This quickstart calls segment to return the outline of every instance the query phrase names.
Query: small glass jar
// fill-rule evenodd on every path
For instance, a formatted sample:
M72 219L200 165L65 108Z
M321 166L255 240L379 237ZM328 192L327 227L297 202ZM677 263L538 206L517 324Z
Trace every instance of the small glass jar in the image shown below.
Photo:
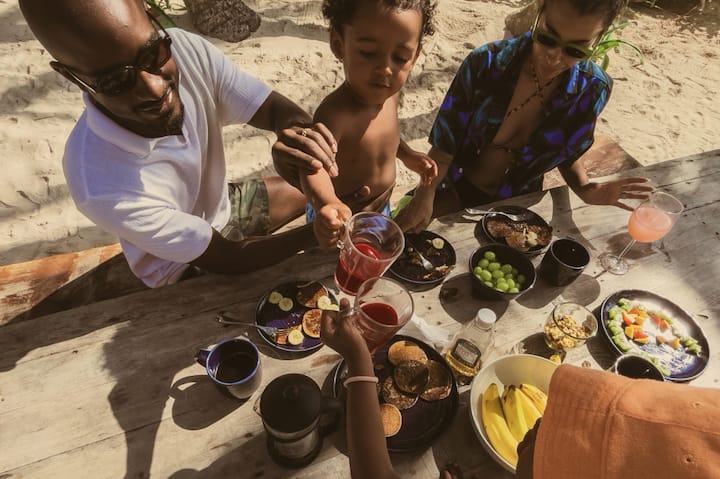
M552 349L559 351L568 350L583 345L586 341L597 333L598 323L593 313L583 306L575 303L562 303L556 305L546 321L544 328L544 335L546 344Z

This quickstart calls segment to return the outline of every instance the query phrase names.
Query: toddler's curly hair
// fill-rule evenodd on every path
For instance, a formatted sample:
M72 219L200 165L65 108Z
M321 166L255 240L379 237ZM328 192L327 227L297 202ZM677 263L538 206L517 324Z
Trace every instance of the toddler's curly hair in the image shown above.
M421 40L424 35L431 35L435 32L434 23L434 18L436 7L435 1L431 0L323 0L322 7L323 16L330 22L330 28L342 34L342 27L347 24L350 23L356 12L358 5L364 1L372 1L380 3L390 8L396 8L402 10L418 10L422 15L422 23Z

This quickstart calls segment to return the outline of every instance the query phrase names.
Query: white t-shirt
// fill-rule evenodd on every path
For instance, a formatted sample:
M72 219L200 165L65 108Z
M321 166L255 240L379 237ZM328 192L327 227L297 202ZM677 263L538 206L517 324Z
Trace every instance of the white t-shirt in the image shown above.
M228 223L230 212L221 129L225 125L249 121L271 92L270 87L242 72L219 50L201 37L179 29L170 29L173 57L180 73L179 92L184 108L183 135L150 139L142 137L118 125L100 111L84 96L86 109L71 133L66 145L63 167L70 192L79 210L95 223L118 236L131 270L151 288L177 281L190 262L200 256L210 244L213 229L220 230Z

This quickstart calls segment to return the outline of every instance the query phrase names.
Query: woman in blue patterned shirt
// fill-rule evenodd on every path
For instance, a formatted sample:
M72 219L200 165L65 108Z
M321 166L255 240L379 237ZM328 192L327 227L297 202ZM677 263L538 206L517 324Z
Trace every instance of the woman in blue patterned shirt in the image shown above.
M437 189L446 176L454 193L452 209L477 205L541 189L544 173L558 166L565 181L581 199L590 204L612 205L631 210L622 199L643 199L652 188L645 178L627 178L604 183L590 182L579 158L592 144L597 118L609 99L612 83L610 77L590 59L595 44L625 5L627 0L539 0L539 12L531 31L519 37L487 44L472 51L461 65L440 108L429 138L432 147L428 155L438 163L439 175L431 185L418 187L412 200L395 218L405 231L419 231L425 228L432 217Z

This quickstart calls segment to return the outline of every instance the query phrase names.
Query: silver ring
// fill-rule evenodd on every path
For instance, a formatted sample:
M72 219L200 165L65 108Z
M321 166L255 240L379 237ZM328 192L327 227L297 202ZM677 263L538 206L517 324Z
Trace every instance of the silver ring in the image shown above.
M307 137L308 132L308 128L303 128L301 131L301 136L306 137Z

